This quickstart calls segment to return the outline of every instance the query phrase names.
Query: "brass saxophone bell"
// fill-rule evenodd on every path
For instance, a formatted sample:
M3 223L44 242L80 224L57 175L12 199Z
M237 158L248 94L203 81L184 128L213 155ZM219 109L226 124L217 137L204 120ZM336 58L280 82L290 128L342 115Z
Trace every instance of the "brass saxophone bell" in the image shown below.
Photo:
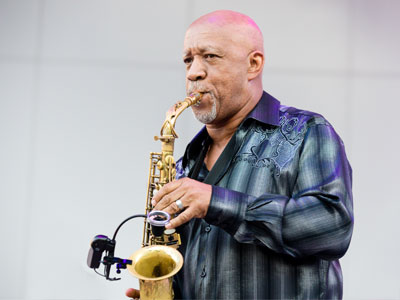
M172 247L159 245L150 246L144 247L135 252L129 259L132 260L132 265L128 265L127 268L131 274L139 279L140 289L140 299L145 300L173 299L174 295L172 285L173 276L180 270L183 264L183 258L180 252Z

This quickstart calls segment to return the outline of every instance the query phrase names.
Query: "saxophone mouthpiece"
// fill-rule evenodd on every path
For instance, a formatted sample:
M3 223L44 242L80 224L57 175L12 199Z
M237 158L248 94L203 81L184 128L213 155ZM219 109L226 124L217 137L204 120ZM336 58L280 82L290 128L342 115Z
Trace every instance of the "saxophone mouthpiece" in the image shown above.
M201 99L203 95L203 93L199 92L194 92L190 94L188 98L190 98L191 104L189 105L196 105L200 104Z
M202 96L202 93L198 92L193 92L188 96L197 98Z

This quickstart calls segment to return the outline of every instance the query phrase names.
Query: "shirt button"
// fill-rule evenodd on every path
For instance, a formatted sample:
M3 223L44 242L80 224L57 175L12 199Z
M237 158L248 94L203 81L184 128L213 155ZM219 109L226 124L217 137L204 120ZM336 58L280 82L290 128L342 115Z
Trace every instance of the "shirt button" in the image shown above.
M206 231L207 233L211 231L211 226L207 226L205 229L205 233Z
M204 278L206 276L206 272L207 271L203 270L200 276Z

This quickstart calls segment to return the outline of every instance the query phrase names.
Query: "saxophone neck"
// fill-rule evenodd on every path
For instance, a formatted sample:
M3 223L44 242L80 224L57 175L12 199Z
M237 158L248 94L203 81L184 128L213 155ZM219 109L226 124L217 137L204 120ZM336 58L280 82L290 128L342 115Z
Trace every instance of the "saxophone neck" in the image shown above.
M158 139L162 141L165 140L169 141L179 137L178 136L175 130L175 124L177 119L182 112L187 108L200 102L202 97L202 93L197 92L191 94L182 101L180 101L175 104L168 110L166 114L166 118L161 128L159 137L155 137L156 141Z

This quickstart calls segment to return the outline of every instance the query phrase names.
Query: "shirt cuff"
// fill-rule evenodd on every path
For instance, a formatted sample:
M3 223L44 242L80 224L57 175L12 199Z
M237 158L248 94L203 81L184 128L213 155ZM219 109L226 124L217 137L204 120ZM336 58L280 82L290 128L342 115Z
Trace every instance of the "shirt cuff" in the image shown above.
M245 194L236 191L230 190L217 186L212 186L212 194L210 204L206 215L204 219L208 223L212 225L218 226L224 229L229 233L234 234L244 219L248 203L248 196Z

